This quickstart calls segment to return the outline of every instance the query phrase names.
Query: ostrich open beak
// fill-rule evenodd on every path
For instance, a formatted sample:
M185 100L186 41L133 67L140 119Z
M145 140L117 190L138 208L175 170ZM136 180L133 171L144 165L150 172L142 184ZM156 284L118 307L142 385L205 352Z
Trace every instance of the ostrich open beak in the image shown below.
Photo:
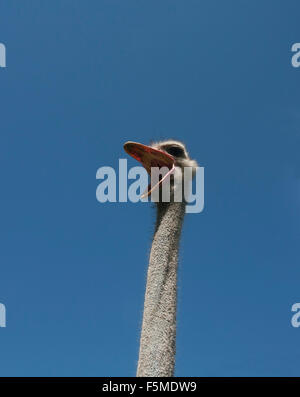
M155 186L151 187L151 184L149 185L147 190L143 193L141 197L144 198L150 195L158 186L162 184L165 179L174 172L175 168L175 162L173 157L169 154L165 152L158 149L155 149L149 146L134 142L129 141L124 144L124 150L131 156L140 162L144 167L151 177L151 167L156 167L160 168L163 167L167 167L169 170L159 181Z

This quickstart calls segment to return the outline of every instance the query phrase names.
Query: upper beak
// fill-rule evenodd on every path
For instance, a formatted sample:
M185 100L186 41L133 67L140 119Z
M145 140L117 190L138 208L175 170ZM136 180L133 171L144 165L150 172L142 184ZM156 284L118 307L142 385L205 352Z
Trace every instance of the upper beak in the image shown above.
M152 189L148 189L142 196L142 198L149 196L153 190L157 188L170 174L174 172L175 168L175 162L173 157L167 153L158 149L155 149L149 146L134 142L129 141L124 144L124 150L131 156L140 162L144 167L147 171L150 176L151 174L151 167L156 167L160 168L162 167L166 167L170 170L163 177Z

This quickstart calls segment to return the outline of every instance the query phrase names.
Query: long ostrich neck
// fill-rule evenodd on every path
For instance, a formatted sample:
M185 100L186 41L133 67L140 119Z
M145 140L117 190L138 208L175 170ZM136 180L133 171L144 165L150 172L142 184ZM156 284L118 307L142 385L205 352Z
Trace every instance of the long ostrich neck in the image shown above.
M185 204L172 202L170 203L158 203L157 208L157 219L155 232L151 250L147 278L143 320L140 344L139 359L137 372L137 376L156 377L164 377L173 376L174 371L176 344L176 321L177 287L178 247L185 210Z

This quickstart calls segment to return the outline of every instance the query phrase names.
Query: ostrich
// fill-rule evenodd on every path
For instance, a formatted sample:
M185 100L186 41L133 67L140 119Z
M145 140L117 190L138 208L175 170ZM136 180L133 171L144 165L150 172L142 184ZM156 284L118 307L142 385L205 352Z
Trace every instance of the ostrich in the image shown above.
M178 202L173 198L179 179L183 179L183 167L192 167L193 174L197 166L196 161L191 160L183 143L171 140L167 140L146 146L135 142L126 142L124 146L125 151L140 162L151 175L151 167L168 167L170 178L170 202L163 202L160 194L166 175L152 188L148 187L144 197L149 195L158 188L160 196L157 205L157 216L155 230L150 255L147 278L142 328L140 342L139 356L137 372L137 377L169 377L174 375L176 343L176 320L178 249L182 225L185 212L185 201Z

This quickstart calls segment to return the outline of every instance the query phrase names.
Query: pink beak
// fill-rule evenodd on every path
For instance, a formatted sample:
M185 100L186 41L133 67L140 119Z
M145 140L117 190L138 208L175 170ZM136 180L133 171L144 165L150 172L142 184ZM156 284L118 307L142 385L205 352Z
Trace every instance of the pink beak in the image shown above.
M153 148L149 146L134 142L129 141L124 144L124 150L131 156L141 163L147 171L150 176L151 174L151 167L156 167L160 168L163 167L167 167L169 170L157 184L153 187L149 186L147 190L143 193L142 198L149 196L158 186L162 184L165 179L174 172L175 168L175 162L173 157L169 154L163 151Z

